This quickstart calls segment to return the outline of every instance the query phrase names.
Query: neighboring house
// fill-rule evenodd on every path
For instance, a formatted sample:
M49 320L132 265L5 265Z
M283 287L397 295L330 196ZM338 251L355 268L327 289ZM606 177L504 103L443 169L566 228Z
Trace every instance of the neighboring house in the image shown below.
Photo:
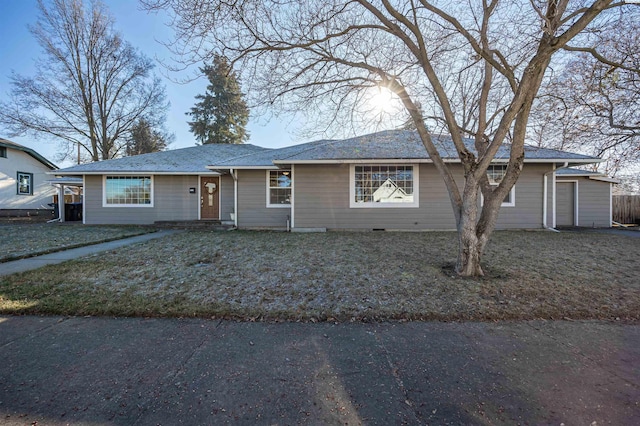
M82 177L84 187L84 223L91 224L135 223L148 224L160 221L220 220L244 228L279 229L290 228L295 231L342 229L428 230L433 229L455 229L453 213L445 186L416 132L388 131L342 140L323 140L277 149L268 149L250 145L207 145L81 165L61 170L57 173L67 177ZM499 229L553 227L556 221L555 169L598 162L598 158L542 148L527 147L521 177L503 203L497 225ZM450 138L438 136L434 139L445 161L451 164L455 175L463 182L463 171ZM508 158L508 147L502 147L488 173L491 184L498 184L503 176ZM611 200L608 196L599 201L609 206Z
M612 227L612 185L620 182L601 173L576 169L565 168L556 171L556 219L555 226L562 227L571 227L575 226L586 227Z
M34 214L44 214L44 210L51 210L48 204L54 201L52 197L57 191L46 181L51 178L47 173L58 169L58 167L33 150L19 144L0 138L0 216L24 216Z

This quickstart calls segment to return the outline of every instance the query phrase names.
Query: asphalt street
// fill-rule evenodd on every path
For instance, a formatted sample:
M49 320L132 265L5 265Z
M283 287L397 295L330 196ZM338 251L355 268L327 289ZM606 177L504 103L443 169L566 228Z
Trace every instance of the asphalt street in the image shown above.
M195 319L152 319L5 316L0 319L0 425L213 425L217 424L266 425L361 425L477 424L640 425L640 325L589 321L490 323L264 323Z

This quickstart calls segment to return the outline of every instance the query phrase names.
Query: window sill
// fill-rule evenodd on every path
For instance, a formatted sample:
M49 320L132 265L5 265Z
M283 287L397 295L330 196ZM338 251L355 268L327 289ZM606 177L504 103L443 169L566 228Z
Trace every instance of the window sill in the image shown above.
M121 207L130 208L150 208L154 207L153 204L103 204L103 207L108 208L117 208Z
M352 202L349 207L352 208L375 208L373 209L380 208L390 209L399 208L419 208L419 203L414 202L412 203L365 203L367 202L360 203L356 202Z

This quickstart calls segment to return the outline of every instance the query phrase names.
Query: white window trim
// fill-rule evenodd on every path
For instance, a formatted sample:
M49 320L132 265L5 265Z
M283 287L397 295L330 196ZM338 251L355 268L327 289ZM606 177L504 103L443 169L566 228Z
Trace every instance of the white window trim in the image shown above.
M509 193L510 193L510 202L503 202L500 207L515 207L515 187L516 185L514 184ZM480 197L481 195L481 206L485 205L484 204L484 197L481 192ZM496 187L499 185L497 184L491 184L492 187Z
M154 191L154 175L137 174L131 175L103 175L102 184L102 207L109 208L150 208L154 207L155 194ZM150 178L150 204L107 204L106 183L107 177L147 177L148 175Z
M515 207L515 185L516 187L515 183L510 190L509 193L510 202L503 202L501 203L501 207ZM493 163L488 167L495 166L500 166L505 168L506 170L507 164L500 164L502 163L497 164ZM491 180L489 184L493 187L497 187L500 183L491 183ZM485 204L484 203L484 198L482 194L481 195L481 205Z
M356 166L368 166L371 164L350 164L349 193L350 198L349 203L349 208L419 208L419 164L395 164L391 163L387 164L382 164L376 163L375 166L411 166L413 171L413 191L414 199L412 203L386 203L364 202L355 202L355 170Z
M291 192L291 197L293 197L293 192L294 178L292 169L279 169L275 170L266 170L266 208L291 208L293 199L289 204L271 204L270 193L270 172L279 171L289 171L291 174L291 186L289 187Z

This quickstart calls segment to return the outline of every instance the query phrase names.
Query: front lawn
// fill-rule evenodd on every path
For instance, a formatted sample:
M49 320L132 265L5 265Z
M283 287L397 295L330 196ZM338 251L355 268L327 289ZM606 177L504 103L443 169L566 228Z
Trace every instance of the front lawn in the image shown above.
M451 232L405 233L384 232L297 234L265 232L226 232L188 231L168 237L71 262L0 279L0 313L31 313L77 315L155 316L191 316L256 320L267 319L322 321L409 319L440 320L510 320L548 318L640 320L640 281L637 267L640 254L640 239L614 235L585 233L519 232L495 232L483 262L488 277L477 279L460 279L451 272L456 252L456 234Z
M130 226L87 226L77 223L60 224L56 223L26 223L18 224L3 220L0 224L0 263L86 245L109 241L142 234L154 230L150 228Z

